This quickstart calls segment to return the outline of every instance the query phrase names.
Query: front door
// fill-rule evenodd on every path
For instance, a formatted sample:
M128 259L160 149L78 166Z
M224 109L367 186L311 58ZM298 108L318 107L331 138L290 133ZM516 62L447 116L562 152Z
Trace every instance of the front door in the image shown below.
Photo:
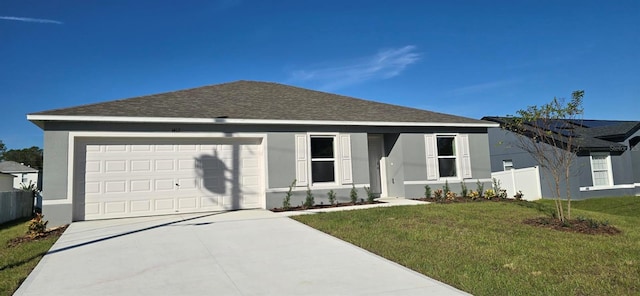
M368 135L368 147L369 165L370 183L370 187L373 193L378 197L382 196L383 188L381 180L381 164L383 157L383 139L382 135Z

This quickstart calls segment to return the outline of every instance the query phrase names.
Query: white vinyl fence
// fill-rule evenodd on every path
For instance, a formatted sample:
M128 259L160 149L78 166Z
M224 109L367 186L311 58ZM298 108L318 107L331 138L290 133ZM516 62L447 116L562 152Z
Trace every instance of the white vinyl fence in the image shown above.
M542 195L541 190L539 167L534 167L519 169L512 169L507 171L493 172L491 173L492 177L500 181L501 188L507 190L507 196L511 198L519 191L520 191L524 194L523 199L529 201L541 199Z
M34 202L33 193L29 191L11 191L9 192L0 192L0 224L6 222L22 218L29 217L33 214L32 213Z

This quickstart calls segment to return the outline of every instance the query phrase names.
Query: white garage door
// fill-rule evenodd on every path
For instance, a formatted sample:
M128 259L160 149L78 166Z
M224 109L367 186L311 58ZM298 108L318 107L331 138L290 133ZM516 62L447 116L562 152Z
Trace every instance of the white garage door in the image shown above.
M77 146L82 159L77 190L85 204L75 208L85 212L75 219L94 219L141 216L261 207L264 196L262 168L263 151L260 139L221 138L217 139L137 139L87 140Z

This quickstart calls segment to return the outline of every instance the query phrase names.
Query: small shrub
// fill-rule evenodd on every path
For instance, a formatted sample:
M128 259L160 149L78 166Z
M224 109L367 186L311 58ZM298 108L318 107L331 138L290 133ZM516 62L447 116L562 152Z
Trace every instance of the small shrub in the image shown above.
M446 199L449 200L456 200L454 199L458 196L457 195L455 192L451 191L450 191L446 193Z
M47 226L48 222L43 219L44 215L37 213L35 217L34 218L30 220L27 233L30 237L37 237L45 233L46 231Z
M430 198L432 195L432 191L430 186L429 185L425 185L425 198Z
M327 193L330 204L331 205L335 205L336 199L336 193L332 190L331 190Z
M484 184L482 183L478 180L477 179L476 186L477 186L476 190L479 194L479 198L480 196L481 198L484 191Z
M522 200L524 196L525 195L521 192L523 191L518 191L514 196L515 199L518 200Z
M367 195L367 202L369 203L373 203L375 198L375 193L373 193L370 187L368 187L364 186L364 189Z
M484 194L484 196L488 199L490 199L496 195L493 189L487 189Z
M297 180L294 179L290 186L289 185L289 189L286 194L283 200L283 209L285 210L289 210L291 207L291 199L293 187L295 187Z
M469 197L473 200L479 199L480 195L477 191L471 190L473 191L470 191Z
M596 229L602 226L604 227L609 225L609 222L607 221L601 222L597 220L591 218L581 217L583 216L579 216L575 219L578 221L587 223L588 227Z
M437 189L432 193L434 194L434 198L437 200L441 200L443 197L443 190L441 189Z
M355 189L355 185L354 184L350 192L350 196L351 202L352 204L356 204L358 200L358 193L356 187Z
M445 185L443 187L443 192L444 196L447 196L450 191L450 186L449 188L448 180L445 180Z
M314 206L315 205L314 196L309 186L307 186L306 197L303 206L305 208L310 208Z
M506 190L501 188L501 181L495 178L492 178L493 184L492 188L495 195L501 199L505 199L507 198L507 194Z
M461 196L463 197L467 197L468 195L468 189L465 182L463 181L461 181Z

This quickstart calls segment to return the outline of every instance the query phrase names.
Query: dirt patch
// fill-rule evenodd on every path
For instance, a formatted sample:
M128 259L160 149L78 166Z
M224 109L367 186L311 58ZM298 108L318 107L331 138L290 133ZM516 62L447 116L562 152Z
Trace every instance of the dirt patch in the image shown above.
M273 212L298 211L314 209L333 208L339 207L363 205L372 204L378 204L385 203L380 201L375 201L371 202L363 201L364 202L350 203L338 203L333 205L327 204L321 204L315 205L311 207L295 206L290 207L289 209L279 208L273 208L269 210Z
M596 235L615 235L623 232L611 225L604 224L601 222L589 219L573 219L563 222L557 219L548 217L540 217L524 220L523 223L529 225L539 227L548 228L560 231Z
M7 247L15 247L21 244L33 241L43 240L53 236L59 236L67 229L68 225L63 226L49 229L43 233L34 236L30 235L26 235L12 239L7 242Z

